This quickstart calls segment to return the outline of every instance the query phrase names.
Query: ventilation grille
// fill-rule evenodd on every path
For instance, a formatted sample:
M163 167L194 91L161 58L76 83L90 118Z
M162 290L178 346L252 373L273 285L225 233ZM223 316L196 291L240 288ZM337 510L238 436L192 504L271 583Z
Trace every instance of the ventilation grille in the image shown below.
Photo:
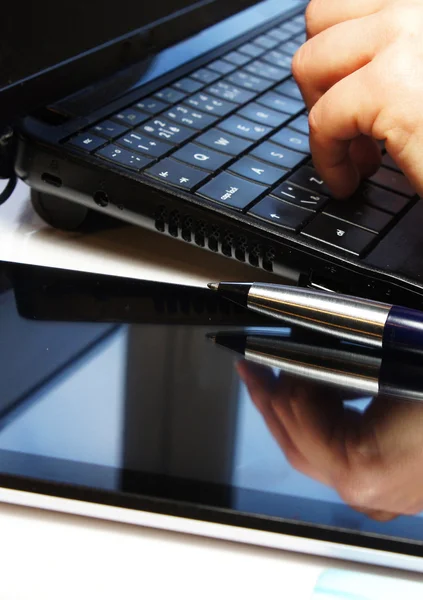
M236 234L228 229L220 227L175 210L169 212L162 205L155 213L155 226L158 231L194 244L199 247L208 249L214 252L266 270L272 273L275 254L274 249L263 245L243 235Z

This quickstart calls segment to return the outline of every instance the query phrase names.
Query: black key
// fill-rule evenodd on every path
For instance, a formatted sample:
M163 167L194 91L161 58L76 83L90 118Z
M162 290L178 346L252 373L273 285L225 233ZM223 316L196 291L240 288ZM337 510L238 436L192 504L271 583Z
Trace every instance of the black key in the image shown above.
M106 143L105 139L87 132L77 135L69 140L67 144L74 147L87 152L93 152Z
M186 77L172 84L172 87L176 88L180 90L189 94L197 91L203 87L203 82L197 81L188 77Z
M381 188L367 184L364 184L357 193L356 196L360 202L364 200L365 202L379 209L395 215L402 211L410 201L408 198L399 195Z
M232 156L235 156L241 154L251 146L253 142L225 133L217 129L211 129L194 140L210 148L220 150Z
M156 158L160 157L172 150L173 146L157 140L152 139L145 135L141 134L136 131L128 133L117 140L117 143L123 146L134 150L143 154L150 155Z
M220 59L218 59L208 65L208 68L213 70L220 74L225 75L235 70L237 67L233 64Z
M155 98L157 98L163 101L171 104L179 102L185 98L187 94L179 90L174 89L170 87L166 87L154 94Z
M195 130L179 125L161 117L158 117L141 126L137 131L162 140L163 141L167 141L174 144L180 144L196 134Z
M235 86L225 81L219 81L214 85L208 87L204 92L209 93L219 98L240 104L244 104L248 102L254 98L256 94L250 91L245 90Z
M255 61L245 67L245 70L255 75L269 79L273 81L280 81L287 78L291 75L290 71L261 61Z
M181 163L169 158L166 158L145 171L145 173L161 181L164 181L172 185L191 191L196 187L210 175L208 172L193 168L185 164Z
M235 85L258 93L266 90L273 85L272 82L266 79L252 75L245 71L241 70L242 71L237 71L228 77L227 80L228 81Z
M294 20L290 20L282 24L282 28L287 31L292 33L293 34L298 34L304 31L304 24L299 23Z
M308 190L314 192L328 196L330 196L330 192L326 185L319 175L316 170L307 166L302 167L290 176L289 182L293 184Z
M279 93L288 96L297 100L303 101L301 92L299 88L293 79L289 79L276 88L274 89Z
M242 210L256 200L261 196L266 193L267 189L266 187L239 178L234 175L225 172L220 174L198 190L197 194L235 209Z
M402 171L397 165L394 161L389 154L386 153L383 157L382 161L382 165L399 173L402 173Z
M224 60L229 62L237 66L242 66L246 64L246 63L250 61L250 58L244 54L241 53L236 51L232 51L224 56L223 57Z
M278 46L279 42L276 38L268 35L261 35L253 40L253 43L267 50L272 49L277 46Z
M190 74L190 77L205 83L205 84L209 84L212 83L217 80L220 76L219 74L214 71L207 68L201 68L196 71L195 72Z
M119 136L128 131L128 127L126 125L119 123L119 124L109 120L107 120L92 126L91 131L95 134L97 134L111 140Z
M271 132L271 128L254 123L236 115L230 117L218 125L220 129L238 136L255 141L257 141Z
M381 233L390 222L392 220L392 216L385 212L380 211L362 202L360 203L350 200L337 200L329 202L325 207L323 211L324 213L376 233Z
M146 98L138 102L132 107L152 115L158 114L164 110L168 107L167 103L161 101L154 98Z
M111 119L115 120L118 122L124 123L129 126L134 127L139 125L149 119L151 115L142 112L138 110L134 110L129 108L123 110L116 114L111 116Z
M304 104L301 102L292 98L280 94L273 91L268 92L261 97L257 99L257 102L275 110L278 110L282 112L287 114L292 115L296 114L304 109Z
M372 268L380 269L384 272L389 271L398 277L397 283L401 286L401 282L402 278L416 281L416 279L421 280L421 276L423 272L423 247L422 243L423 201L419 199L402 218L399 223L388 232L370 253L366 258L365 263Z
M249 214L279 226L288 230L297 232L313 215L309 212L291 204L286 203L271 196L267 196L256 204L248 213Z
M300 47L302 44L298 42L291 40L279 46L279 50L287 54L292 57Z
M172 157L186 163L210 171L216 171L233 159L230 156L199 146L193 143L191 143L184 146L174 153Z
M377 238L375 234L324 214L318 214L305 228L302 232L303 235L358 256L361 256L366 250Z
M315 212L319 211L326 203L329 199L322 195L299 188L286 181L271 192L272 195L285 201Z
M238 48L238 51L243 53L253 58L255 58L261 55L264 51L264 50L261 46L257 46L251 43L247 43L242 46Z
M292 67L292 58L287 55L282 53L277 50L273 50L263 55L262 60L270 64L287 70L290 72Z
M284 28L275 28L268 32L269 36L273 37L279 41L280 43L285 42L291 38L292 37L292 33L283 29Z
M289 127L294 130L304 134L308 136L309 134L309 125L308 118L306 115L302 115L293 120L289 125Z
M257 160L249 156L241 158L241 159L229 167L229 170L239 175L263 184L269 185L273 185L284 177L287 172L270 165Z
M375 175L370 178L370 181L377 184L406 196L411 197L415 196L416 194L415 190L411 186L411 185L404 175L385 168L380 168Z
M219 118L217 116L203 113L195 109L182 105L178 105L165 112L163 116L183 125L190 127L197 130L202 130L211 125Z
M124 166L132 170L139 171L151 163L152 159L131 151L113 145L109 145L97 152L95 155L112 162Z
M268 140L251 151L252 155L263 160L271 163L283 169L293 169L304 160L304 155L279 146L269 141Z
M255 103L251 103L239 110L237 114L256 122L268 125L271 127L278 127L284 124L289 120L290 116L259 105Z
M296 132L286 127L272 137L271 140L276 143L296 151L306 154L310 154L309 137L297 132Z
M237 105L228 101L216 98L216 97L201 92L187 99L185 102L196 109L208 114L215 114L222 117L233 111L237 108Z

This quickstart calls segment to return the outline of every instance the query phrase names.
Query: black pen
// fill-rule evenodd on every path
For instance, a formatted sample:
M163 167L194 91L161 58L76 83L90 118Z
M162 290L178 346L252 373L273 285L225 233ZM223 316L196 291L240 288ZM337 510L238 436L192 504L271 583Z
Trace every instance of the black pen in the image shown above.
M251 362L278 369L284 373L309 382L319 383L356 394L375 396L380 395L416 401L423 401L423 371L421 367L419 357L411 357L411 360L399 360L395 355L383 355L375 349L332 340L331 344L310 344L293 340L288 337L271 335L264 333L224 332L211 333L206 336L218 346L231 351Z
M219 293L224 297L261 314L283 321L288 324L294 324L342 339L390 351L402 351L421 354L423 350L423 313L419 311L356 297L292 286L256 283L222 283L208 283L209 288Z

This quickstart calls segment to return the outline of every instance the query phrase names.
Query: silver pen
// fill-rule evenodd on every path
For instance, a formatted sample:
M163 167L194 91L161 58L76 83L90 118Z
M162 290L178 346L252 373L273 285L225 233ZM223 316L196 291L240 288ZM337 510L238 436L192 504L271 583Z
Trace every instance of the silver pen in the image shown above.
M423 354L423 313L419 311L356 297L284 285L253 283L220 282L207 284L209 288L222 296L254 311L291 325L296 325L341 339L378 348L384 351L398 351Z

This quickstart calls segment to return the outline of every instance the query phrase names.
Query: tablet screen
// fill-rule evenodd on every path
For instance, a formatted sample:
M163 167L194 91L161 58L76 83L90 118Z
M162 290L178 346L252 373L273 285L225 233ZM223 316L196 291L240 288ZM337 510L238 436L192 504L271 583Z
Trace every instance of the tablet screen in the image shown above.
M166 311L139 310L142 282L133 284L133 297L123 295L123 287L110 277L107 295L86 285L95 276L85 276L84 285L73 282L66 293L43 283L43 274L55 271L38 269L39 278L35 285L29 276L36 271L3 264L0 288L0 373L2 384L0 403L0 487L12 487L99 503L181 515L215 522L242 523L254 528L311 535L327 539L333 536L350 542L358 533L370 547L386 539L413 542L423 542L423 489L421 471L423 464L423 404L398 397L383 398L370 394L371 371L377 368L377 359L352 360L356 373L362 370L363 389L351 385L335 386L270 365L244 360L240 353L216 343L219 336L229 334L263 340L267 336L294 343L292 330L247 324L227 311L203 304L191 318L190 308L175 301L170 320ZM348 362L355 351L350 348L343 358ZM45 302L40 303L39 291L45 294ZM125 315L137 315L133 323ZM194 306L197 292L191 291ZM157 287L155 294L166 294Z

